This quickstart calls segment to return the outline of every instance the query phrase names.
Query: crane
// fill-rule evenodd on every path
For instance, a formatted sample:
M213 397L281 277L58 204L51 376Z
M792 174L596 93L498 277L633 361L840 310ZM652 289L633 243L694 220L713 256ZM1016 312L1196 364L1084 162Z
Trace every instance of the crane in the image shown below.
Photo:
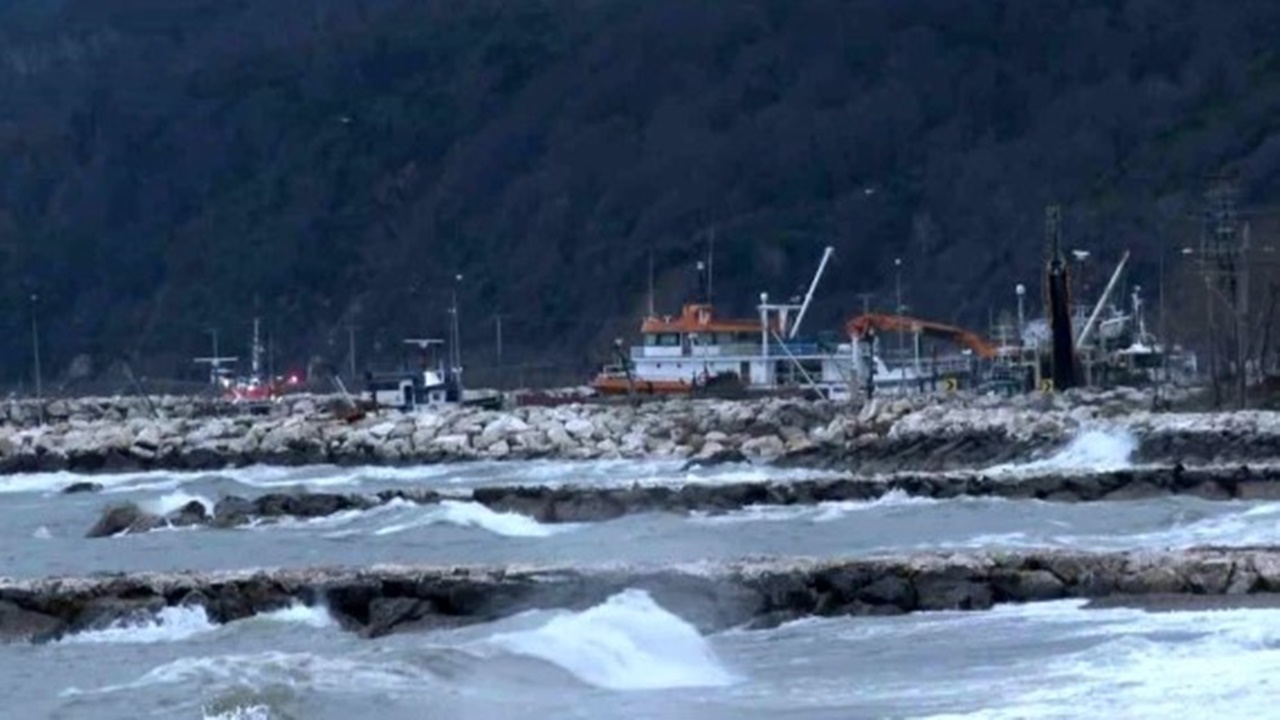
M985 359L993 359L998 352L995 346L975 333L953 326L906 316L877 313L866 313L853 318L845 325L848 336L856 338L865 338L872 329L880 332L891 331L918 331L924 334L943 338L972 350L977 355Z

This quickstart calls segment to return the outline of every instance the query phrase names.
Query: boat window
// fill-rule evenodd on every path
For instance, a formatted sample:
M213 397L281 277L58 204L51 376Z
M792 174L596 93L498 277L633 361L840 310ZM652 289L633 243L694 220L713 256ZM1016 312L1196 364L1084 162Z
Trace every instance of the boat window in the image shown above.
M665 347L677 347L681 345L679 333L663 333L657 335L657 345Z
M658 335L649 333L643 336L644 345L650 347L658 345Z

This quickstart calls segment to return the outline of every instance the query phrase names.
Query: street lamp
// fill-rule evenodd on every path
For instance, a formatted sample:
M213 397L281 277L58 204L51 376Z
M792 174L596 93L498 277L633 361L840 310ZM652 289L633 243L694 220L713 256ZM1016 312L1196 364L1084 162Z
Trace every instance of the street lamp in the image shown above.
M1026 285L1018 283L1015 288L1017 299L1017 322L1018 344L1019 346L1023 345L1025 328L1024 300L1026 293Z
M39 348L39 335L37 306L39 298L37 293L30 294L32 338L33 370L35 389L35 396L38 403L42 398L42 381L41 362Z
M455 283L451 290L451 304L450 313L451 317L452 345L452 349L453 366L455 374L460 374L461 368L460 336L459 313L457 293L458 286L463 280L463 275L460 273L455 276Z
M902 264L901 258L894 258L895 274L895 290L896 302L895 315L901 316L904 312L902 300L901 272ZM903 332L900 328L898 332L898 349L901 354L905 354L905 337Z

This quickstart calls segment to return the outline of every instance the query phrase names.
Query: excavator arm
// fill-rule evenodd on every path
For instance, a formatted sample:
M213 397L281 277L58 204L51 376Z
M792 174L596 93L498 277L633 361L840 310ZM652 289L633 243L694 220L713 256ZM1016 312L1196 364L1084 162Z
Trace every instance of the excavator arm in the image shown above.
M875 313L867 313L851 319L846 325L848 336L861 339L866 337L873 330L880 332L915 332L917 329L924 334L945 339L969 349L984 359L994 358L997 353L996 347L976 334L958 327L906 316Z

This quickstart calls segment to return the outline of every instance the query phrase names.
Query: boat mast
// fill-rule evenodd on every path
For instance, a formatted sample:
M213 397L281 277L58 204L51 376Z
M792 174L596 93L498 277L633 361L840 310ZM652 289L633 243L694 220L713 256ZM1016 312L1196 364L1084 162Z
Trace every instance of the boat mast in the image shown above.
M819 266L812 280L802 304L788 335L788 339L794 339L798 331L813 297L817 286L833 253L833 247L827 246L824 250Z
M256 378L260 376L261 364L262 346L260 340L260 318L255 317L253 321L253 335L251 351L251 367L252 377Z

